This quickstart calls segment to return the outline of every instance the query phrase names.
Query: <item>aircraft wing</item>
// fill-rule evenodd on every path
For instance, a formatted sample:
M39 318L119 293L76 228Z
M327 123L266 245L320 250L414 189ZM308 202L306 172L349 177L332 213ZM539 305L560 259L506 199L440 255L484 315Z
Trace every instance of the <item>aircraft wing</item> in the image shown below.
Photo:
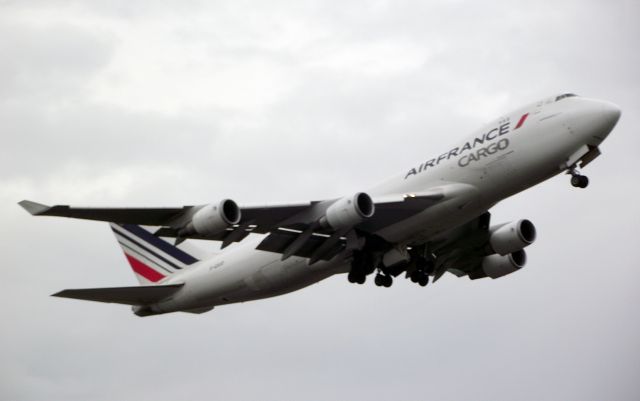
M132 224L154 226L179 227L182 221L189 217L202 206L190 206L159 208L133 208L125 207L119 208L75 207L67 205L49 206L27 200L23 200L18 204L34 216L53 216L110 222L122 224ZM253 206L242 208L243 221L250 221L256 223L255 226L261 228L253 232L267 233L272 226L292 215L310 207L312 202L298 204Z
M122 224L132 224L165 227L157 234L161 236L177 236L177 230L203 205L161 208L117 208L75 207L67 205L48 206L28 200L24 200L18 203L33 216L55 216L91 220L104 221ZM215 237L192 234L186 238L205 239L222 239L232 231L239 229L257 233L268 233L278 228L304 228L322 216L326 210L335 200L315 201L291 204L248 206L240 207L242 215L241 221ZM444 197L440 190L418 194L385 196L374 200L376 211L372 219L363 225L370 231L410 216L420 211Z
M49 206L26 200L19 202L19 204L32 215L39 216L55 216L91 220L113 222L123 224L132 224L156 226L164 225L169 223L174 219L192 208L192 206L186 206L178 208L105 208L83 207L73 207L66 205Z
M491 215L488 211L466 224L446 232L442 234L437 238L430 242L430 250L437 255L434 276L434 282L438 280L442 275L448 271L458 276L468 275L472 279L481 278L487 276L482 271L481 267L482 259L486 255L485 248L489 238L489 231Z
M449 183L422 192L406 194L392 194L372 198L375 208L373 216L346 230L335 230L325 227L321 227L316 223L325 215L327 210L337 199L277 205L240 206L241 218L238 223L229 226L215 234L204 235L193 232L185 233L183 229L191 220L194 215L204 205L167 208L110 208L76 207L65 205L49 206L26 200L18 203L33 216L56 216L103 221L125 224L134 224L160 227L154 234L163 237L175 237L177 242L190 238L223 241L222 247L242 240L251 233L270 234L257 249L281 253L286 257L295 256L311 257L312 261L321 260L328 260L344 248L349 232L354 230L371 234L387 226L408 218L468 188L463 184Z

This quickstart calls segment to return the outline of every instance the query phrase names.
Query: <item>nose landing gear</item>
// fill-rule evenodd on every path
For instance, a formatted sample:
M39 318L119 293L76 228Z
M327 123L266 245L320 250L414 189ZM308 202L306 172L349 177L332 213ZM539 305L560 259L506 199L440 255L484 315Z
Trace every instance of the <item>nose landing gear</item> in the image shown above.
M587 176L579 175L573 175L571 179L571 185L575 187L582 188L586 188L588 185L589 181Z
M589 185L589 180L587 176L582 175L578 172L577 168L574 167L570 169L568 173L572 176L570 181L572 186L574 187L581 188L585 188Z

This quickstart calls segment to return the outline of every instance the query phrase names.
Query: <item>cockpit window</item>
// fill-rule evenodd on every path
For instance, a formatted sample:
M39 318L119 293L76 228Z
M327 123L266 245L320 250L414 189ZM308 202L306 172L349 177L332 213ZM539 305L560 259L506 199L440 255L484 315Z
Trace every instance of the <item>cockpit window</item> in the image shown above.
M571 93L567 93L557 96L555 100L556 102L569 97L575 97L578 95Z

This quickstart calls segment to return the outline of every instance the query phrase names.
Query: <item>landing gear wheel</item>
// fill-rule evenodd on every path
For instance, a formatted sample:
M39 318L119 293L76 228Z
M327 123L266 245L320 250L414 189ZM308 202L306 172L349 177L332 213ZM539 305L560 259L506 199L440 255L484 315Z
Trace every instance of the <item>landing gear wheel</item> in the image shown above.
M351 283L364 284L366 280L367 271L367 265L368 261L366 256L367 255L359 252L354 252L353 259L351 265L351 270L348 274L348 281Z
M391 276L378 273L375 277L374 281L376 285L377 286L381 287L385 287L387 288L392 286L393 280Z
M424 271L426 275L428 275L434 272L435 268L435 264L432 260L428 260L424 268Z
M576 174L572 176L571 181L571 185L575 187L581 188L585 188L589 185L589 180L587 176L579 175L580 174Z
M421 286L426 286L429 282L429 275L435 271L435 255L425 252L425 256L416 256L416 268L409 276L412 282L417 283Z
M415 270L411 273L410 277L411 281L415 283L417 283L419 280L421 276L421 272L417 270Z
M581 175L575 166L571 168L570 168L568 172L571 176L572 176L570 181L572 186L580 188L585 188L589 185L589 181L588 177Z
M348 281L351 283L364 284L366 280L366 275L353 271L351 271L348 275Z
M363 274L353 271L348 274L348 280L350 283L354 283L361 284L362 279L364 276Z

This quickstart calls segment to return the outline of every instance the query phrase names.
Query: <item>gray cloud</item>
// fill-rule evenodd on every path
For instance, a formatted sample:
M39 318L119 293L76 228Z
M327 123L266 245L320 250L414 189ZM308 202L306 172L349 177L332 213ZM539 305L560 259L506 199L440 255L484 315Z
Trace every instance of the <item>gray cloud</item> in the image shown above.
M3 399L164 399L212 397L230 399L434 399L445 400L638 399L639 331L636 316L638 269L634 254L640 211L640 192L633 163L639 142L638 26L633 19L639 12L636 2L556 1L515 5L505 1L478 4L461 1L415 2L195 2L5 2L0 5L0 209L4 280L0 291L5 323L1 334L0 395ZM442 149L504 110L565 90L614 101L624 109L620 124L603 146L603 156L587 169L593 184L583 193L570 188L565 177L557 177L493 208L495 222L529 217L541 231L525 270L499 280L474 282L449 276L424 289L398 279L391 289L351 285L338 276L288 296L221 308L201 316L174 315L137 319L124 307L51 299L47 295L64 288L131 285L134 281L107 227L101 223L29 217L14 204L23 198L80 204L167 205L205 202L229 196L245 204L325 198L361 190Z
M3 55L3 62L0 68L0 93L4 105L26 102L43 101L38 106L58 107L57 102L64 101L87 94L82 92L88 80L102 69L112 56L113 44L108 36L67 23L28 24L23 22L14 22L3 16L0 28L0 50Z

